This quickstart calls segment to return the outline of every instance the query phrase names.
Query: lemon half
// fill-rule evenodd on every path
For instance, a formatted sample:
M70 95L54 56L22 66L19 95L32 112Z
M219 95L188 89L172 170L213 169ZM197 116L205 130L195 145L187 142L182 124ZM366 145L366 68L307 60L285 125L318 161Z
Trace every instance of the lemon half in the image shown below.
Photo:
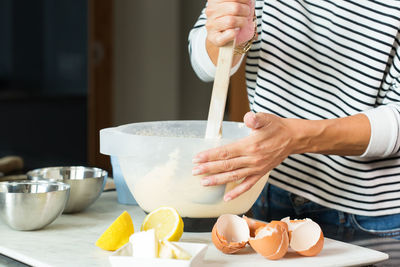
M155 229L156 235L159 241L160 240L175 241L179 241L183 233L184 226L183 221L181 217L175 209L171 207L160 207L147 215L144 220L141 226L141 231L146 231L150 229Z
M124 211L106 230L99 238L96 242L96 246L97 246L105 250L114 251L121 247L129 242L129 238L134 232L134 228L133 223L131 217L127 211Z

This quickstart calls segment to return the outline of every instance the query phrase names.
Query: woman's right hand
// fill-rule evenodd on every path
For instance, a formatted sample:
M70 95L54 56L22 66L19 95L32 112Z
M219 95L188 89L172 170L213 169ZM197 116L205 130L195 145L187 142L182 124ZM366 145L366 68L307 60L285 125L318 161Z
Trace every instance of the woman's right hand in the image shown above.
M248 41L254 36L254 24L253 20L254 16L254 0L208 0L208 5L206 9L207 21L206 25L207 33L207 40L214 45L218 47L222 46L236 38L236 45L239 45Z

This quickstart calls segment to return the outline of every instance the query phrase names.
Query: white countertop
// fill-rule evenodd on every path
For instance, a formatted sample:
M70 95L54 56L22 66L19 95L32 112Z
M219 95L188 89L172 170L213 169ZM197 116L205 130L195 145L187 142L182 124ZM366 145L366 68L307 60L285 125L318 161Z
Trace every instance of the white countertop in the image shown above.
M95 203L84 212L70 215L62 215L46 228L36 231L15 231L0 221L0 253L27 264L37 266L110 266L108 259L111 252L104 251L94 245L97 239L106 228L125 210L129 212L134 222L135 231L139 229L145 214L138 206L128 206L117 203L117 197L115 192L105 192ZM205 266L264 266L268 262L269 266L340 266L360 264L364 265L385 259L386 254L372 250L326 238L324 250L316 257L301 257L294 253L288 253L283 259L276 261L270 261L257 254L249 247L245 249L238 255L225 255L218 251L211 242L211 233L190 233L184 232L181 242L195 242L208 244L208 248L204 263Z

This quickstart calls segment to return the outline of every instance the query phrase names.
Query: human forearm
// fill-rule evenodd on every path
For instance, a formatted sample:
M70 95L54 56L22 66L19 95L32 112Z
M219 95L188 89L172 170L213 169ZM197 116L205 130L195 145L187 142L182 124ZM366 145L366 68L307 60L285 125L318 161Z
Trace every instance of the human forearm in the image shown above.
M252 130L251 134L247 137L224 146L211 149L197 154L193 161L196 165L193 170L193 175L206 175L202 180L203 185L212 185L225 184L246 177L245 181L227 194L225 200L233 199L253 186L258 180L292 154L305 153L318 153L342 155L362 155L369 143L370 127L368 118L364 113L344 118L320 120L313 120L282 118L275 115L264 113L256 113L248 112L244 118L245 125Z
M342 118L319 120L285 119L293 134L293 154L306 153L315 153L353 156L356 155L362 155L368 146L370 138L371 128L368 118L363 114L354 115Z

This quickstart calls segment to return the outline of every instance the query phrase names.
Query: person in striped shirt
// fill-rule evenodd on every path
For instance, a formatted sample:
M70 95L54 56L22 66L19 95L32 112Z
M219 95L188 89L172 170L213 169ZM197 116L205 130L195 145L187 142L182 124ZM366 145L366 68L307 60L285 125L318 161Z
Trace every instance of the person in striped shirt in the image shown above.
M199 77L205 81L213 81L219 47L236 38L238 51L253 37L255 28L256 37L246 56L239 53L234 56L232 74L237 70L242 61L246 60L246 80L248 96L251 111L244 116L244 124L253 130L250 136L231 144L199 153L193 160L196 164L192 173L208 175L201 180L204 186L223 184L245 177L243 182L225 195L225 201L229 201L251 188L262 176L271 171L268 183L252 209L255 216L264 220L279 219L285 216L299 218L308 217L320 222L355 228L385 236L400 237L400 231L400 5L400 1L383 0L359 1L308 0L290 1L250 0L209 0L189 35L189 50L192 66Z

